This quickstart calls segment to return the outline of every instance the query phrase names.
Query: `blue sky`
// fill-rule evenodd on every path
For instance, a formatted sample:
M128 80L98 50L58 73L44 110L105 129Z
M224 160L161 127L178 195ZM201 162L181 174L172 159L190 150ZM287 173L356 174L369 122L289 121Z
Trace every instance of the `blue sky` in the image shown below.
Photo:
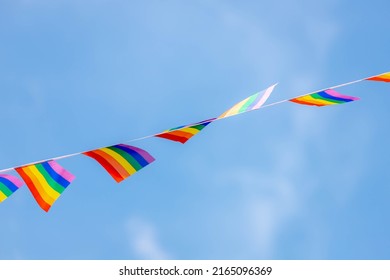
M0 205L2 219L0 259L390 259L389 184L390 149L387 144L389 135L389 84L365 82L338 90L342 93L361 97L361 101L339 106L315 108L286 103L212 124L185 145L155 138L132 143L151 153L157 161L119 185L92 159L81 156L60 160L60 164L77 177L47 214L40 209L25 186ZM0 150L1 168L117 143L216 116L240 100L279 81L269 103L334 85L389 71L388 1L377 1L375 5L364 2L335 1L91 1L1 0L0 5L0 78L2 132Z

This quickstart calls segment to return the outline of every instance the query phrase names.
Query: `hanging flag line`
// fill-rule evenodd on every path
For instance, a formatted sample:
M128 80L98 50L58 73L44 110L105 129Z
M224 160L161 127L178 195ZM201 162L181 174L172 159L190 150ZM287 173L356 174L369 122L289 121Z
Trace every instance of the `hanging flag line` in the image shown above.
M236 104L231 108L218 117L216 117L202 121L178 127L164 131L159 133L146 136L126 141L123 143L129 143L150 138L155 137L162 137L159 135L165 134L170 132L170 133L188 128L198 125L203 125L205 126L212 122L221 120L222 119L234 116L239 114L246 113L250 111L259 109L267 100L275 87L276 87L277 83L260 92L252 95Z
M211 119L211 122L217 121L234 116L249 112L255 110L273 106L296 99L302 97L313 94L326 91L326 90L339 88L357 83L368 80L373 81L377 81L390 82L390 72L386 72L384 73L364 78L341 84L334 86L328 87L321 90L315 91L295 97L275 102L267 105L261 106L266 100L269 96L273 89L277 84L275 84L264 90L268 95L264 99L262 104L249 110L234 113L234 114L223 116L217 118ZM33 162L8 168L0 170L0 173L11 171L19 168L31 165L43 163L43 162L59 160L87 153L96 150L100 150L109 146L105 146L100 148L90 149L85 151L68 154L47 159ZM129 143L155 137L160 134L167 132L168 131L164 131L159 133L124 141L120 143ZM194 124L187 125L172 129L168 130L171 132L179 130L193 126ZM197 125L201 125L210 122L210 119L195 123ZM269 88L271 92L266 92ZM110 145L112 146L118 145L116 144ZM235 106L239 104L245 100L235 105Z
M31 193L42 210L48 212L52 206L72 181L76 177L57 163L56 160L82 154L93 159L104 168L111 177L118 183L131 176L154 161L155 159L148 152L137 147L121 143L82 152L65 155L24 165L2 170L0 172L15 170L26 184ZM124 142L125 143L153 137L158 137L184 144L190 139L201 131L212 122L265 107L273 106L288 101L302 105L317 106L324 106L342 104L360 99L357 97L342 95L333 89L366 80L386 82L390 82L390 72L347 83L293 98L276 102L267 106L263 106L271 94L276 84L262 91L252 95L239 102L218 117L191 124L184 125L166 130L160 133L136 139L129 140ZM24 183L14 176L6 174L0 174L0 202L4 201L22 186Z
M350 85L361 82L366 80L370 80L374 81L372 78L379 77L387 74L388 78L387 82L390 82L390 72L385 72L383 73L378 75L370 76L369 77L360 79L345 83L315 91L297 96L292 98L279 101L259 107L259 108L254 109L250 110L252 111L265 108L274 106L283 103L290 101L292 99L300 98L301 97L330 89L334 89ZM123 143L128 143L146 139L154 137L156 134L146 136L126 141L126 142ZM227 118L245 113L247 113L250 111L244 111L246 112L241 112L234 115L223 117ZM209 120L205 120L205 121L198 122L197 124L203 124L209 122ZM223 119L224 118L217 118L212 121L219 121ZM192 125L186 125L182 127L189 127ZM270 87L275 87L278 83L277 83ZM172 131L181 129L179 128L177 129L172 129ZM379 81L380 80L375 80L375 81ZM2 172L1 169L0 172Z
M364 81L374 77L380 76L387 73L386 72L381 74L373 76L372 76L365 78L356 80L338 85L330 87L325 88L320 90L315 91L305 94L288 99L283 100L279 101L266 105L265 105L260 108L264 108L273 106L286 102L291 101L289 100L294 99L306 96L307 95L313 94L318 92L322 92L329 89L334 89L350 85Z

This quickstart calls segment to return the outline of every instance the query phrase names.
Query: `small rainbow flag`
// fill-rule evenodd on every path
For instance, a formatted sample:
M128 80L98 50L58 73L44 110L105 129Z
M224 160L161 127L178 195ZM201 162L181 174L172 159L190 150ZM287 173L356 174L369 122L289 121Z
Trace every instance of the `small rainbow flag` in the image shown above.
M15 169L25 182L38 204L44 211L48 212L53 204L72 181L74 180L75 176L69 172L56 162L52 160L47 161L36 164L19 167Z
M388 72L386 73L372 77L365 79L368 80L373 81L390 82L390 72Z
M322 91L315 93L302 96L291 99L289 101L296 103L305 105L318 106L323 106L341 104L348 102L354 101L360 99L357 97L355 97L343 95L337 92L332 89L327 89L329 90Z
M133 146L122 144L111 146L89 151L83 153L83 154L96 160L114 179L118 183L129 177L155 160L148 152L139 148Z
M0 174L0 203L2 202L10 196L16 191L23 185L23 183L20 179L15 176L10 175L6 174Z
M276 84L275 84L262 91L251 96L241 101L228 110L218 117L218 119L229 117L238 114L258 109L264 104L271 94Z
M181 126L167 130L162 133L156 134L155 137L158 137L174 141L179 142L183 144L185 143L191 138L197 134L208 125L217 118L213 118L193 124Z

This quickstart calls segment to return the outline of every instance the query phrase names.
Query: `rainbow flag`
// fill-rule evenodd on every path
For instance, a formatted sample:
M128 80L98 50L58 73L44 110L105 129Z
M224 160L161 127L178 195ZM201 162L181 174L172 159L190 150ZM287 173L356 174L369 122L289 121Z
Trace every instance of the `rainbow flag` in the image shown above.
M155 137L158 137L174 141L179 142L183 144L185 143L191 138L197 134L208 125L217 118L213 118L193 124L181 126L167 130L162 133L156 134Z
M389 72L382 74L372 77L365 79L368 80L373 81L390 82L390 72Z
M72 181L74 180L75 176L69 172L56 162L52 160L47 161L36 164L19 167L15 169L25 182L38 204L44 211L48 212L53 204Z
M258 109L264 104L271 94L276 84L275 84L260 92L252 95L238 103L218 117L218 119L229 117L238 114Z
M327 89L329 90L322 91L315 93L302 96L291 99L289 101L296 103L305 105L318 106L323 106L341 104L348 102L354 101L360 99L357 97L355 97L343 95L337 92L332 89Z
M23 183L20 179L15 176L10 175L6 174L0 174L0 203L2 202L10 196L16 191L23 185Z
M155 160L148 152L139 148L133 146L122 144L111 146L89 151L83 153L83 154L96 160L114 179L118 183L129 177Z

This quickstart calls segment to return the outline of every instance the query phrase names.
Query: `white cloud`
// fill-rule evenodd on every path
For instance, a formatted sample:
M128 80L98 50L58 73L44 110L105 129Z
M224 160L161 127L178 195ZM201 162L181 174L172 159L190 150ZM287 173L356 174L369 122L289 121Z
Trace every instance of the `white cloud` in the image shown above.
M243 227L247 228L247 236L248 242L253 245L245 255L257 258L272 258L275 254L277 250L277 241L283 230L283 226L290 220L300 214L303 198L300 191L297 191L294 178L295 174L299 169L304 168L304 153L300 150L291 151L281 146L273 152L274 154L273 161L267 164L272 167L270 172L266 172L257 167L251 166L232 167L229 171L223 170L224 176L218 175L220 185L226 185L229 181L231 186L236 187L240 189L240 195L236 198L242 201Z
M230 181L230 186L240 188L240 195L236 198L242 201L244 221L242 225L248 229L248 238L253 246L247 253L258 258L274 258L279 250L279 239L292 224L297 222L298 230L304 232L302 248L305 258L326 258L328 245L331 241L333 229L328 227L327 222L321 219L322 214L318 212L315 220L308 212L313 197L318 197L321 192L327 193L334 203L332 207L342 207L351 197L361 177L364 166L362 155L351 155L347 160L341 159L335 163L335 151L342 151L341 147L331 151L325 148L318 150L318 154L313 155L312 152L318 147L328 147L327 133L332 129L331 124L337 121L337 110L332 113L322 111L322 115L327 114L330 119L318 126L321 121L321 108L314 115L312 110L286 110L286 114L290 114L289 121L284 128L290 132L289 146L285 146L286 141L279 139L273 140L272 160L266 164L271 167L267 172L253 165L235 166L221 172L225 175L217 174L217 184L226 186ZM362 137L353 144L363 149L369 139ZM323 174L332 170L344 170L331 178ZM315 165L325 169L316 169ZM308 143L315 146L308 148ZM313 163L313 156L318 161ZM347 134L349 129L353 130L353 128L346 128ZM306 172L311 169L314 173ZM329 162L331 166L323 163Z
M131 217L126 223L126 230L129 242L130 248L137 257L141 259L171 259L170 254L163 248L159 242L158 237L158 233L155 227L150 223L138 217Z

